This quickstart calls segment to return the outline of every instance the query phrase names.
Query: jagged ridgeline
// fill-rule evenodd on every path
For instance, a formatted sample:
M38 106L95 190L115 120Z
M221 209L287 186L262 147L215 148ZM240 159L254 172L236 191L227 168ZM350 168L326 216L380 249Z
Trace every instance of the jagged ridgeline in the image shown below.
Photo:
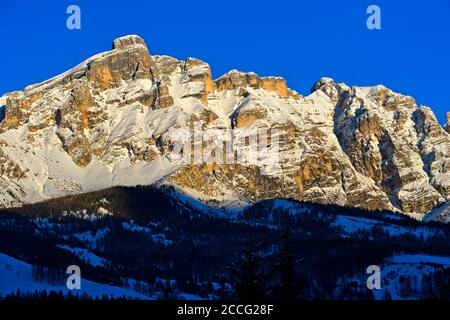
M397 210L420 218L435 207L448 201L450 196L450 126L441 127L430 108L417 105L413 98L396 93L381 85L370 87L352 87L323 77L313 87L309 96L303 96L288 88L284 79L277 77L260 77L256 74L233 71L213 80L209 64L193 58L178 60L172 57L151 55L143 39L136 36L127 36L115 40L111 51L98 54L59 76L16 92L7 93L0 98L0 207L10 207L71 194L77 194L118 186L149 185L162 180L205 202L221 206L234 206L265 199L286 198L325 204L331 204L375 210ZM246 129L271 128L280 131L280 168L271 175L262 175L260 165L230 164L181 164L167 159L173 145L172 132L181 128L190 129L194 122L200 122L203 129Z

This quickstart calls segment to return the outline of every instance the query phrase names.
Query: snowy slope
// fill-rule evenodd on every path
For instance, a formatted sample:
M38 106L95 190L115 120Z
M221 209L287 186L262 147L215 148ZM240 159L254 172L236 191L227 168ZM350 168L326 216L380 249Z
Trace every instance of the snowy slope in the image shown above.
M32 266L28 264L8 256L0 253L0 294L4 296L10 293L14 293L19 289L22 293L47 290L47 292L51 290L61 291L66 295L70 290L65 286L61 285L57 286L53 286L47 283L41 283L32 278ZM81 290L72 290L72 293L76 295L81 295L86 294L91 297L96 298L96 297L100 298L104 295L117 298L122 297L128 297L126 298L145 300L150 298L130 290L108 285L92 282L81 278Z
M407 278L409 290L414 291L422 289L423 284L422 279L426 276L438 270L450 268L450 257L423 255L420 254L416 255L411 254L407 255L395 255L388 259L381 268L382 284L381 290L374 290L375 298L381 300L385 291L389 292L393 300L416 299L420 297L414 298L414 293L410 293L407 298L402 293L402 286Z

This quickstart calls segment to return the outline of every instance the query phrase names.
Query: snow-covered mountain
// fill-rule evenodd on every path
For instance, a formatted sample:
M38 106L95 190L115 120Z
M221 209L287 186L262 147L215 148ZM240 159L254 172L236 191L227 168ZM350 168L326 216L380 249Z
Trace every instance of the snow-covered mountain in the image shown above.
M221 206L231 206L264 199L283 198L372 209L397 210L419 218L434 208L450 200L450 133L439 124L430 108L417 105L413 98L396 93L381 85L370 87L352 87L325 77L316 82L308 96L303 96L288 88L284 79L276 77L263 77L234 70L214 80L208 63L192 58L178 60L171 57L150 55L144 40L136 36L127 36L114 40L113 50L95 55L65 73L46 81L0 97L0 206L9 207L70 194L82 193L118 185L146 185L161 181L165 184L172 184L192 197ZM280 140L279 167L269 175L263 174L268 159L261 159L255 164L187 164L170 157L176 131L184 128L191 130L197 121L206 130L276 129Z

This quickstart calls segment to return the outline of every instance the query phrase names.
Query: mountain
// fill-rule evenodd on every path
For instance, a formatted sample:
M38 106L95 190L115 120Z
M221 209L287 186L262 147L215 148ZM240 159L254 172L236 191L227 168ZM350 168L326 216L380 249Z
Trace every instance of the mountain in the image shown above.
M450 279L450 225L433 222L421 222L401 214L384 211L367 212L361 209L306 203L290 200L265 200L234 210L211 208L208 212L200 203L181 194L173 187L142 186L138 187L116 187L99 191L50 200L17 208L0 211L0 299L20 289L23 295L43 290L68 291L64 286L67 266L76 264L81 268L82 290L71 292L93 296L113 295L145 299L231 299L242 298L237 289L244 273L239 272L249 251L259 259L259 264L247 268L257 268L263 276L259 281L263 298L279 300L280 267L286 256L286 242L290 243L288 255L296 262L293 268L293 279L300 284L295 297L299 299L388 299L448 299ZM382 290L368 290L366 269L371 265L380 266L382 278Z
M260 77L253 72L246 73L234 70L214 80L208 63L192 58L178 60L172 57L151 55L143 39L132 35L113 40L113 50L95 55L61 75L0 97L0 206L7 208L72 194L84 193L116 186L149 185L155 183L174 186L188 196L217 207L240 207L260 200L281 198L375 210L397 211L419 218L450 199L450 141L449 126L441 127L430 108L417 105L413 98L396 93L381 85L370 87L352 87L324 77L313 85L310 96L303 96L288 88L284 79L277 77ZM269 130L274 133L266 141L267 150L277 152L275 161L266 155L250 161L235 161L231 163L186 162L172 156L180 134L189 135L198 127L214 138L230 132L233 137L247 131ZM192 144L215 155L203 142L197 143ZM278 152L273 139L278 139ZM241 150L248 151L245 143Z

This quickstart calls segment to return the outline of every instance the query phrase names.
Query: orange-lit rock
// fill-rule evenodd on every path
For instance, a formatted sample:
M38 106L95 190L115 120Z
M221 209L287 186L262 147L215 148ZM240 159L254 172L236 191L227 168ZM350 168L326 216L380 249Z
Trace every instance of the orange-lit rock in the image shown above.
M261 88L266 90L275 92L278 96L282 97L286 97L288 95L287 90L286 83L285 79L280 78L276 77L266 77L261 79Z

